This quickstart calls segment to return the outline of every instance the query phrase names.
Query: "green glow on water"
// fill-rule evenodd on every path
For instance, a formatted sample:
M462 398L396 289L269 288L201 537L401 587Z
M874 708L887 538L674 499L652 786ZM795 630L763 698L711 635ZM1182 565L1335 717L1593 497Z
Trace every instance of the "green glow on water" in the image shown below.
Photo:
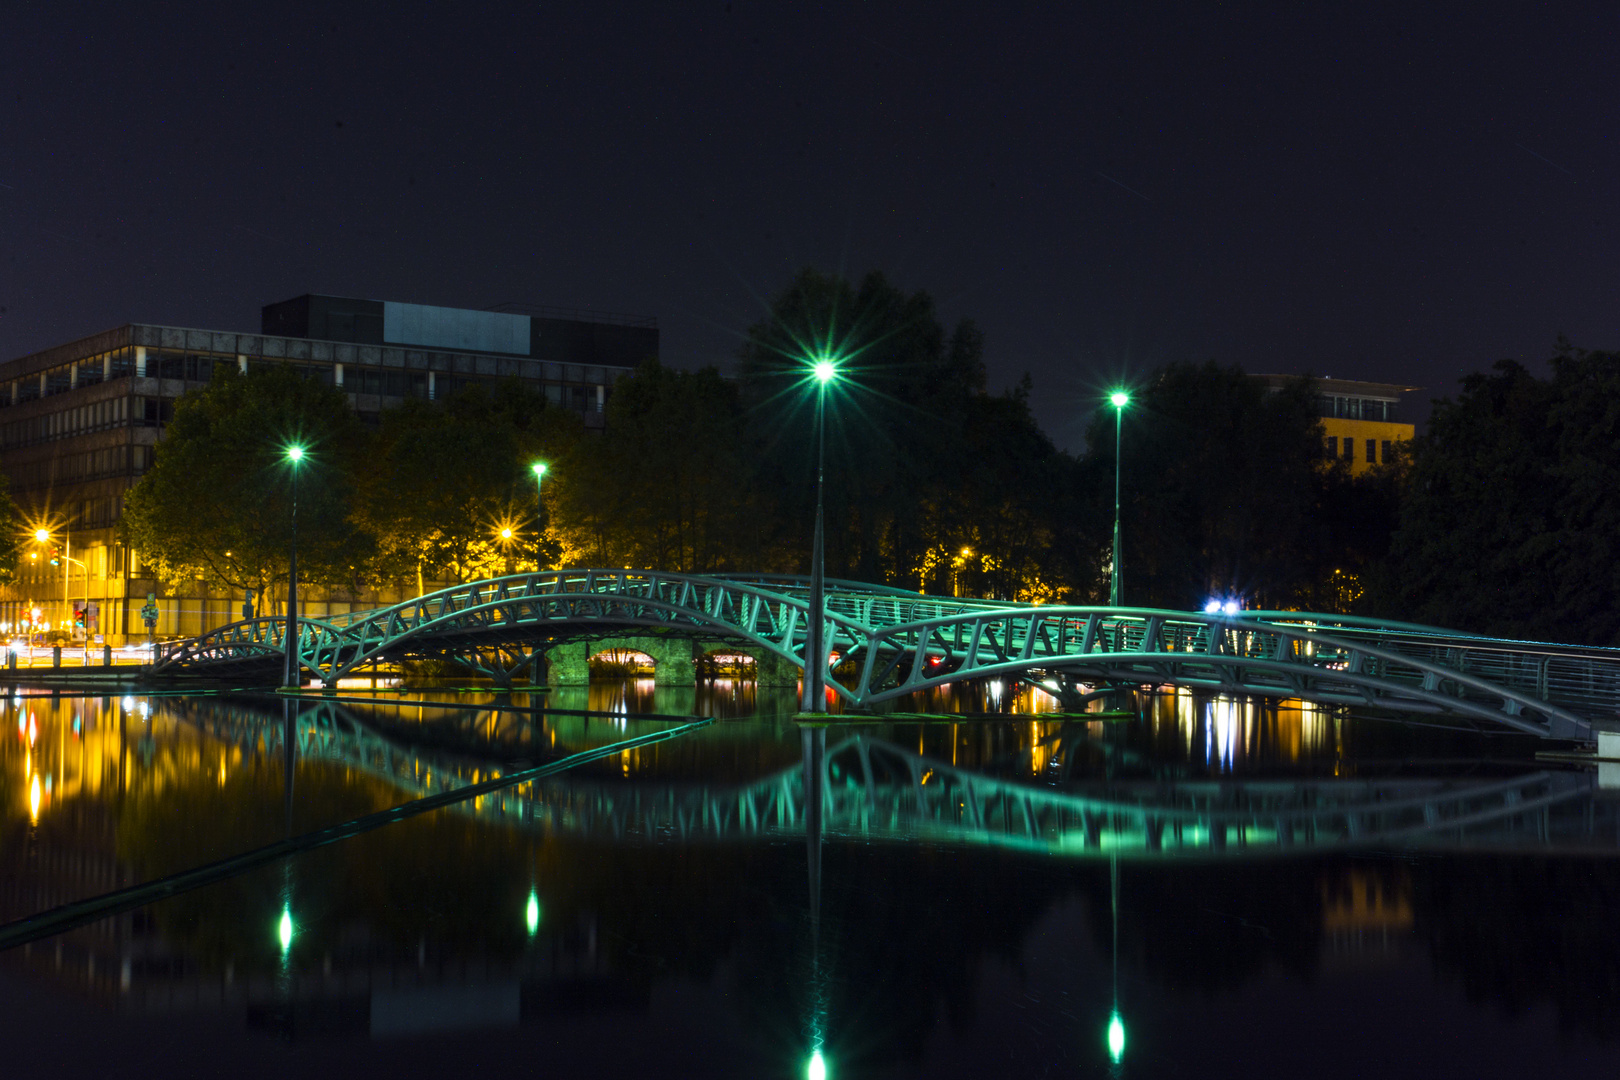
M817 1049L811 1055L807 1069L807 1080L826 1080L827 1068L821 1051Z
M540 906L536 892L531 890L527 900L525 912L525 920L528 934L532 936L536 933L540 922L541 914Z
M289 906L284 905L278 925L278 936L283 955L289 951L293 936L294 929Z
M1117 1011L1111 1015L1107 1031L1107 1039L1110 1056L1113 1063L1118 1064L1122 1059L1126 1041L1125 1029L1120 1016Z

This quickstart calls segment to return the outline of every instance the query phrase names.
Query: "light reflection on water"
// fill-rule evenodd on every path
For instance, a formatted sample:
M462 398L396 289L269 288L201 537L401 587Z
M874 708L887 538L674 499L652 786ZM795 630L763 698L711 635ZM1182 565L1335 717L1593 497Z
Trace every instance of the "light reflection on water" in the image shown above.
M798 833L745 843L685 844L675 797L696 790L732 791L769 777L792 779L803 748L796 691L727 678L676 688L638 679L529 694L388 695L389 705L343 705L296 721L307 743L292 778L293 821L284 820L279 702L212 699L23 697L1 705L0 798L0 907L7 919L508 768L652 729L647 712L722 718L690 738L626 753L557 782L539 824L499 798L387 830L65 937L66 946L4 961L137 1010L211 999L294 1028L303 1014L274 1005L301 993L306 1013L336 1008L336 985L371 993L371 1037L425 1030L452 1017L534 1023L528 995L610 1002L628 1041L672 1026L657 1010L657 987L701 987L729 971L710 1007L736 1011L745 1030L793 1030L795 957L828 955L838 974L813 985L827 1019L829 1075L855 1075L852 1056L878 1044L902 1076L933 1052L940 1017L984 986L986 957L1020 956L1022 989L1048 1033L1028 1037L1045 1057L1082 1067L1088 1033L1109 1015L1099 941L1107 941L1107 866L1019 860L947 812L924 843L876 818L838 817L838 843L829 840L818 952L796 912L805 899L806 842ZM1321 856L1249 866L1128 867L1123 874L1121 940L1133 1054L1141 1031L1164 1055L1174 1009L1201 1008L1155 987L1198 984L1217 996L1273 970L1385 974L1405 987L1428 947L1418 934L1480 921L1466 903L1500 885L1506 910L1544 886L1540 877L1482 874L1465 895L1449 888L1458 862L1323 861ZM857 732L940 766L916 781L929 790L993 777L1049 792L1147 791L1169 779L1326 776L1358 766L1359 722L1301 702L1268 703L1179 692L1139 696L1140 720L1080 721L1055 715L1056 701L1027 687L945 687L896 706L896 711L961 716L1005 707L1017 720L883 719L827 732L829 747ZM1559 937L1499 926L1501 939L1535 949L1620 957L1620 934L1581 912L1595 889L1582 863L1560 887ZM345 742L345 715L360 718L394 758L388 775ZM590 820L608 809L664 822L658 835L617 835ZM996 1048L1006 1031L964 1019L952 1036ZM1436 959L1477 978L1468 952L1437 936ZM859 783L859 765L847 750L828 767L833 785ZM776 1073L803 1048L769 1044L757 1074ZM1210 835L1191 827L1161 843L1211 846ZM713 798L705 812L740 814L738 799ZM606 715L528 714L532 704ZM1090 843L1080 818L1069 824L1075 844Z

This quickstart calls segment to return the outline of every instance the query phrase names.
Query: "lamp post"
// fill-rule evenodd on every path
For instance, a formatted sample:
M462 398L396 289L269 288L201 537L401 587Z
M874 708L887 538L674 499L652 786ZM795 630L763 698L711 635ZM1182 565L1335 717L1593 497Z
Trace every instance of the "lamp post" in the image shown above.
M543 569L545 549L545 536L547 525L546 515L543 500L543 480L549 466L544 462L536 462L531 465L531 469L536 478L537 488L537 507L536 528L537 546L536 550L537 558L536 566L537 572Z
M817 386L816 417L817 455L816 510L813 535L809 612L809 621L806 632L802 711L808 713L825 713L825 663L824 526L825 402L827 385L837 376L837 366L830 358L822 357L810 369Z
M291 471L291 542L289 566L289 586L283 686L295 689L301 683L301 665L298 653L297 576L297 477L304 450L300 445L292 444L285 449L285 457Z
M1116 447L1115 512L1111 561L1110 606L1117 608L1121 603L1121 439L1123 409L1130 403L1129 394L1121 389L1111 393L1109 400L1116 410Z

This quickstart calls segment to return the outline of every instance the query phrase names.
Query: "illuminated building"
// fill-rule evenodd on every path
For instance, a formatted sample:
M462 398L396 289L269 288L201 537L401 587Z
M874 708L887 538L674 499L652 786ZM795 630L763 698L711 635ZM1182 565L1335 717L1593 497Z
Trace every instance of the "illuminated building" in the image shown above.
M134 323L0 364L0 461L24 516L70 533L70 596L97 604L96 630L115 646L144 636L139 612L149 591L159 595L158 636L190 636L240 617L241 595L200 591L175 596L144 575L139 553L120 544L116 530L125 495L145 471L178 397L207 383L219 366L291 365L324 384L343 388L356 410L368 420L409 398L442 399L467 385L515 378L541 389L552 404L582 413L587 429L600 429L612 383L658 353L659 333L654 319L538 309L480 311L391 302L307 295L263 307L260 333L235 333ZM16 584L0 588L0 622L14 626L32 601L55 626L64 620L62 565L24 557ZM309 593L305 615L316 618L348 608L346 602Z
M1411 441L1415 433L1415 425L1404 420L1401 395L1421 389L1406 385L1317 377L1313 381L1316 392L1317 413L1324 428L1324 456L1329 459L1341 459L1348 463L1352 475L1359 475L1376 467L1394 462L1397 445ZM1287 375L1252 375L1274 392L1298 376Z

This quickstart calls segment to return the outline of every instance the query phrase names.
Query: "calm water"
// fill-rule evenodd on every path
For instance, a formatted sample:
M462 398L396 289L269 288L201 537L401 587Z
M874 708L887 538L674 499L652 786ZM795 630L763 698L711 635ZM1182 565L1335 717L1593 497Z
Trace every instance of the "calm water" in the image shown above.
M554 1076L804 1076L817 1046L830 1076L1597 1076L1620 1070L1620 795L1589 772L1536 763L1532 743L1398 725L1316 708L1175 695L1144 699L1141 721L1073 723L1049 716L1051 701L991 688L907 703L929 713L1015 709L1009 718L798 728L793 694L722 681L688 691L631 681L545 695L546 712L489 708L506 697L451 691L296 704L255 696L88 698L29 694L0 702L0 916L6 920L157 877L402 802L664 728L691 714L720 718L704 729L369 833L0 955L0 1019L6 1075L413 1075L502 1068ZM1125 1038L1121 1062L1112 1062L1107 1031L1115 1014Z

